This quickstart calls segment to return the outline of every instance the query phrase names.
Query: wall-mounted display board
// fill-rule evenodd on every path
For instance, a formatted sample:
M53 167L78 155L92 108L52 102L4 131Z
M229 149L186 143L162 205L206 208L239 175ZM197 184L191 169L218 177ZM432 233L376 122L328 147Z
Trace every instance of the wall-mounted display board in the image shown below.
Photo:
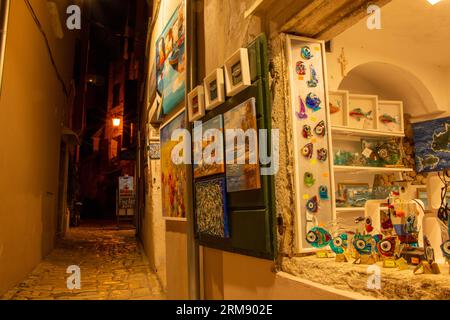
M293 36L287 36L287 51L289 66L292 125L295 181L296 239L296 251L301 252L308 252L316 250L306 242L306 234L314 227L330 223L334 218L334 185L332 171L332 162L329 118L327 109L329 105L326 77L325 52L324 42L311 39ZM345 106L343 101L341 107Z
M274 176L260 175L260 169L271 165L252 164L248 161L253 155L247 152L243 156L248 164L228 164L224 166L199 164L194 166L195 215L196 233L199 245L266 259L273 259L276 255L276 237L274 193ZM251 83L248 87L228 98L222 103L206 111L206 116L199 120L203 122L203 131L214 128L224 131L228 129L241 129L245 131L252 128L269 130L268 137L257 136L257 139L266 139L267 149L271 150L270 132L271 126L271 111L268 78L267 40L262 34L244 50L248 53L248 61ZM223 132L223 157L234 152L234 145ZM194 151L200 148L207 148L212 141L210 136L201 143L194 143ZM236 59L233 76L240 77L236 66ZM258 147L255 151L259 163ZM248 62L240 60L241 65ZM245 58L247 55L238 55Z

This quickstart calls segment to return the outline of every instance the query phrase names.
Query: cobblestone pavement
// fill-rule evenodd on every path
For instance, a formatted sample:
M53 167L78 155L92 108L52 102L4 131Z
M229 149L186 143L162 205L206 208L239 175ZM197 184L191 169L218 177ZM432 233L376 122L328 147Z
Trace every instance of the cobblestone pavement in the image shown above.
M31 274L15 288L6 293L0 300L149 300L164 299L160 284L155 274L151 272L149 265L135 237L135 230L120 230L83 227L72 229L65 238L58 243L54 251L39 264ZM67 278L71 275L65 272L70 265L78 265L81 270L81 290L67 290Z

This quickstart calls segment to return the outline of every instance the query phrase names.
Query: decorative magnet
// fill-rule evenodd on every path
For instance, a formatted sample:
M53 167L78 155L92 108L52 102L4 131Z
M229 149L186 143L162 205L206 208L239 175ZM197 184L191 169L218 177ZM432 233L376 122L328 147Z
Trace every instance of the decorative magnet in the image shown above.
M303 127L302 134L305 139L308 139L312 137L312 131L310 126L308 125L304 125Z
M372 219L369 217L367 217L365 221L365 229L367 233L369 233L373 231L374 229L372 225Z
M323 120L319 122L314 129L314 131L317 136L324 137L326 133L326 130L325 123Z
M309 143L303 147L302 150L302 155L307 158L310 159L311 159L313 154L313 150L314 148L312 143Z
M298 75L306 75L306 67L304 63L305 62L299 61L296 64L296 71Z
M327 186L321 185L319 188L319 195L321 200L329 200L328 190Z
M297 114L296 115L299 120L303 120L308 118L307 114L306 113L306 108L302 98L300 97L299 96L300 104L300 111L295 113Z
M306 208L308 212L313 213L317 213L318 211L318 200L317 196L314 196L314 197L307 201Z
M317 159L320 161L325 162L327 160L328 156L328 151L324 148L320 148L322 149L317 150Z
M316 179L315 181L313 174L309 172L306 172L304 175L304 184L308 187L312 187L315 183Z
M321 108L320 106L321 102L320 98L315 94L313 93L309 93L306 99L306 106L311 109L315 112L319 111Z
M330 247L334 253L339 254L343 254L347 248L348 246L348 237L346 233L341 233L343 234L340 234L336 237L330 242Z
M310 68L310 72L311 78L307 83L308 87L313 88L317 87L318 83L319 82L317 78L317 74L313 65L311 63Z
M311 50L309 46L304 46L301 50L301 55L303 59L309 60L314 57L311 52Z

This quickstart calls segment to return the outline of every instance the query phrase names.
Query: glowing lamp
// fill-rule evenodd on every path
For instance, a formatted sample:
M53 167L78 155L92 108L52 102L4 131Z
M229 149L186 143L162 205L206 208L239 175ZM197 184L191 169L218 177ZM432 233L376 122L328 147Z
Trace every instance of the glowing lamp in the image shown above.
M432 5L434 5L440 2L442 0L426 0Z
M119 127L121 124L121 119L119 118L113 118L113 126L115 127Z

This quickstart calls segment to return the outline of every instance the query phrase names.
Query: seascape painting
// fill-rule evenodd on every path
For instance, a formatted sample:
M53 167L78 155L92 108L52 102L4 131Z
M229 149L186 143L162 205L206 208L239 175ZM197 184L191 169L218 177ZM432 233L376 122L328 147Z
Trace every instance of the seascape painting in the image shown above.
M157 89L162 99L162 111L164 115L171 113L178 106L182 103L185 96L186 66L185 41L185 37L184 0L176 10L169 22L156 42L156 73Z
M435 172L450 169L450 117L438 119L413 124L415 150L416 170L419 172Z
M194 154L198 154L201 155L201 159L198 163L194 163L194 177L198 178L217 174L221 174L225 172L225 164L223 150L223 115L219 115L203 123L201 127L203 138L199 141L194 141ZM213 140L217 137L210 135L212 136L205 137L205 133L212 129L219 130L222 134L222 140L217 141ZM195 130L201 129L197 125L194 129ZM215 145L221 149L216 151ZM211 160L215 158L215 161Z
M197 230L199 233L222 238L229 238L229 233L226 196L226 185L225 178L218 178L195 183L196 205L196 214Z
M169 219L186 219L186 207L188 200L187 189L187 166L183 164L177 165L173 163L171 156L173 148L180 142L176 141L172 141L171 138L172 133L177 129L184 129L185 127L186 116L184 111L183 111L160 130L161 138L161 178L162 206L163 217Z
M245 148L245 152L238 154L238 149L234 137L226 136L226 168L227 186L228 192L236 192L259 189L261 188L261 184L258 149L258 136L256 114L255 98L252 98L237 106L224 114L224 123L225 131L232 130L241 130L244 132L249 132L254 131L254 145L250 147L249 139L246 139ZM256 159L255 163L250 163L250 159Z

